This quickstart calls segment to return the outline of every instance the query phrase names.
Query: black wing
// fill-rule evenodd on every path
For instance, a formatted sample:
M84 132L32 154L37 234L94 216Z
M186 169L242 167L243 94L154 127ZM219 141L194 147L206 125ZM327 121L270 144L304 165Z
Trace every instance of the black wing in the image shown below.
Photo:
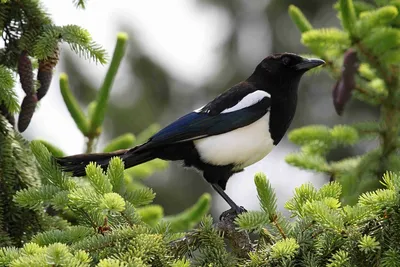
M148 148L161 145L173 144L176 143L203 138L209 136L221 134L246 126L256 121L265 115L269 111L271 104L271 100L269 97L265 97L253 105L236 111L225 113L221 113L213 115L214 112L192 112L180 118L157 133L146 143L144 147Z
M224 110L230 108L234 106L247 95L257 90L258 89L248 82L241 82L226 91L218 96L212 101L199 110L204 113L208 113L211 115L216 115L220 114Z

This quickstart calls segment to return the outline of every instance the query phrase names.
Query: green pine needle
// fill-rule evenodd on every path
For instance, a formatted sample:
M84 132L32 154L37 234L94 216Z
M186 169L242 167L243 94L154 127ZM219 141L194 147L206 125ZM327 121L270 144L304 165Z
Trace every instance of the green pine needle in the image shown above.
M285 208L297 215L298 215L302 216L303 212L303 208L305 204L318 198L318 194L317 191L311 183L305 183L295 189L294 195L292 199L291 199L285 204Z
M65 230L52 230L39 233L33 237L32 242L43 246L55 243L62 243L67 244L79 241L88 236L93 235L93 229L88 227L82 226L72 226Z
M289 14L292 20L296 25L300 31L301 33L306 32L313 29L312 25L311 24L304 15L299 8L293 5L290 5L289 8Z
M96 101L96 105L90 118L90 132L95 133L102 124L104 120L109 98L110 92L116 75L120 65L125 53L128 38L127 34L123 33L118 33L116 44L112 58L108 69L102 85L97 95Z
M356 144L359 140L358 132L353 127L345 125L336 125L331 131L331 135L333 139L337 144L344 145L352 145Z
M49 204L53 197L61 190L57 187L52 185L42 185L40 188L32 187L18 191L14 197L14 201L18 203L20 205L24 207L28 207L34 209L39 208L44 204Z
M103 150L103 152L111 152L122 149L126 149L132 147L135 141L135 137L133 134L129 133L128 133L117 137L109 142L109 143Z
M68 190L75 186L73 182L62 172L60 170L56 164L54 159L52 155L43 144L39 141L31 141L31 149L36 158L39 163L41 174L42 182L45 184L52 184L62 189Z
M376 241L376 238L368 235L364 235L360 240L358 246L360 250L361 251L365 253L365 254L374 253L381 248L378 241Z
M151 188L143 187L145 188L136 189L132 191L125 194L124 198L131 203L134 207L138 207L146 205L152 203L155 197L155 194Z
M162 218L164 214L164 211L162 207L158 205L146 205L148 206L141 207L137 209L137 213L138 213L142 220L142 221L151 226L155 226Z
M267 179L264 173L257 173L256 175L255 173L254 181L257 189L259 202L260 202L261 207L264 211L269 217L271 221L273 221L275 216L276 216L277 204L277 200L276 195L270 183Z
M341 250L339 250L333 255L331 259L329 259L330 264L327 264L327 267L345 267L349 266L349 264L350 256L348 252Z
M344 221L340 213L325 203L325 201L314 201L312 202L308 202L304 205L303 210L305 215L314 220L318 223L325 227L336 231L340 233L340 232L344 230Z
M76 25L67 25L60 28L59 34L62 39L69 44L71 49L80 56L82 56L86 59L90 59L96 62L100 62L101 64L105 64L107 60L106 57L106 53L104 49L93 41L88 31Z
M91 163L87 165L85 169L87 177L94 189L100 194L111 193L112 191L112 185L110 181L106 175L104 173L102 167L92 162Z
M383 256L381 261L382 267L389 267L396 266L400 266L400 252L398 249L394 248L391 248L385 252Z
M274 259L293 258L296 254L300 246L294 238L288 238L279 241L272 246L271 249L271 257Z
M89 123L87 118L86 117L69 87L67 74L63 73L59 75L61 76L59 81L61 93L68 110L70 114L74 120L78 128L85 136L89 134Z
M370 33L371 29L378 26L388 26L398 15L398 9L394 6L386 6L381 8L373 10L360 13L360 18L357 22L355 30L357 34L362 37Z
M329 144L331 141L330 135L330 130L327 126L321 125L311 125L304 127L293 130L289 133L288 137L291 142L300 146L305 145L313 141L317 140Z
M46 26L38 37L36 37L37 39L33 47L33 53L36 58L41 59L47 59L50 57L54 56L54 52L57 50L58 44L60 40L61 34L61 28L56 26Z
M322 186L318 191L316 195L316 199L321 200L325 198L332 198L339 199L341 195L342 191L342 187L340 183L336 182L331 182Z
M200 222L203 217L208 213L211 205L211 195L205 192L193 206L186 210L178 214L173 216L168 216L163 219L169 222L171 231L176 232L182 232L191 229Z
M47 141L43 140L36 140L42 143L54 157L64 157L65 155L65 153L59 148Z
M304 153L299 153L295 154L291 154L287 155L285 159L288 164L295 166L300 167L304 169L313 170L320 172L330 172L330 167L326 161L325 157L323 157L319 155L312 155Z
M400 30L398 29L386 27L377 27L372 29L370 33L367 37L363 39L363 44L372 52L375 57L380 58L388 51L393 49L397 49L400 45Z
M4 66L0 65L0 103L4 104L7 109L10 113L15 113L19 111L20 109L18 102L18 98L14 90L15 83L14 79L10 70L9 70Z
M111 184L112 188L113 191L120 194L124 194L126 190L124 187L125 184L124 179L124 162L118 157L112 157L110 161L107 170L107 176Z
M116 213L121 212L125 210L125 202L123 198L118 194L113 192L109 193L103 194L103 198L100 203L99 208L104 212L102 213L107 213L111 212L112 213Z
M235 221L241 230L252 231L256 231L261 230L263 226L270 222L270 221L269 217L264 213L266 212L258 211L248 211L250 212L243 213L238 216Z
M393 205L398 199L398 197L395 191L387 189L377 189L376 191L363 193L359 198L359 202L361 206L379 207L382 208Z
M338 48L342 48L346 49L350 46L350 42L349 37L347 33L336 28L327 28L323 29L311 30L302 34L302 43L311 48L311 49L315 49L320 50L318 49L324 48L325 50L333 47Z
M357 20L353 2L352 0L339 0L339 1L341 20L344 30L345 28L348 32L352 33Z
M76 7L80 8L85 9L86 5L86 2L88 1L84 0L73 0L74 3Z

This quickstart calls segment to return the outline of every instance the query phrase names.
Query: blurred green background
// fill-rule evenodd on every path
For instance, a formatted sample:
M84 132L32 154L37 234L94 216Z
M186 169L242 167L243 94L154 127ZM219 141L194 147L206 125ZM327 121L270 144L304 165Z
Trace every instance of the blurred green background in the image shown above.
M128 51L114 85L102 136L98 143L98 148L102 148L108 140L127 132L138 133L154 122L164 126L188 112L201 106L236 83L248 77L259 62L269 54L277 52L308 53L300 41L300 34L289 18L287 11L290 4L294 4L300 8L315 27L331 27L339 24L333 9L334 0L318 0L296 1L281 0L261 1L236 0L228 1L207 0L135 1L123 0L107 1L101 0L89 1L85 11L75 9L69 1L56 1L44 0L44 5L52 15L56 24L77 24L89 30L95 41L103 45L111 54L117 32L126 31L130 38ZM66 72L70 77L71 87L84 108L92 101L105 73L105 67L86 62L73 54L67 49L63 49L50 91L33 118L30 128L24 134L28 139L43 138L56 144L69 154L84 152L84 140L69 115L59 91L58 78L60 72ZM295 186L311 180L317 187L328 181L329 177L300 170L285 164L284 156L298 148L288 142L286 136L276 149L262 161L248 168L245 172L235 175L228 184L227 192L239 204L249 209L259 209L253 180L254 172L262 171L266 173L277 193L280 207L290 197ZM376 112L360 102L351 101L342 117L337 116L332 105L331 90L334 82L325 72L303 77L300 87L298 109L290 129L310 124L323 124L330 125L368 119L376 117ZM155 202L164 206L166 214L176 213L193 204L204 191L213 192L198 172L181 168L179 163L171 163L168 169L153 176L145 182L157 192ZM370 144L364 143L358 146L335 151L330 155L330 159L362 153ZM217 215L229 207L214 193L213 214Z

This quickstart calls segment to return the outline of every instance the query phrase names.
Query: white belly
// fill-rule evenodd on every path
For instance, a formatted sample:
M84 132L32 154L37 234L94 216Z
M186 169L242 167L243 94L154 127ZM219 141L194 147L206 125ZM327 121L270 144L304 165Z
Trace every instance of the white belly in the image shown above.
M273 141L269 132L269 112L254 123L227 133L208 137L194 141L197 150L202 160L213 165L224 165L233 164L237 166L235 169L241 169L253 164L266 156L273 149Z

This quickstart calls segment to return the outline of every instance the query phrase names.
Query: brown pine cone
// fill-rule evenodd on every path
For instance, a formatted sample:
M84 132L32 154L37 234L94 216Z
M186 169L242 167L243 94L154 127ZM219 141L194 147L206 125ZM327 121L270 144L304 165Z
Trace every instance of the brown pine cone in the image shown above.
M38 100L41 100L47 93L51 83L53 71L54 68L58 62L59 57L58 59L59 52L58 47L55 52L53 57L50 57L45 60L40 60L39 62L39 66L38 70L37 79L40 83L40 87L37 91Z
M346 52L344 56L341 78L336 83L333 89L333 101L335 109L338 115L341 115L347 102L349 101L351 97L352 91L355 87L355 76L357 72L359 65L357 53L354 49L350 48Z
M42 70L40 67L41 62L40 64L39 62L39 68L37 76L37 80L40 82L40 86L37 91L37 94L38 100L41 100L47 93L51 83L53 72L52 70L48 71L49 70Z
M22 88L28 96L34 93L34 88L33 73L32 64L29 58L28 53L27 51L22 51L19 58L18 65L18 73L20 77L20 81Z
M24 132L27 128L28 127L37 105L38 99L35 93L32 95L27 95L23 100L21 105L21 109L18 120L18 129L20 132Z

